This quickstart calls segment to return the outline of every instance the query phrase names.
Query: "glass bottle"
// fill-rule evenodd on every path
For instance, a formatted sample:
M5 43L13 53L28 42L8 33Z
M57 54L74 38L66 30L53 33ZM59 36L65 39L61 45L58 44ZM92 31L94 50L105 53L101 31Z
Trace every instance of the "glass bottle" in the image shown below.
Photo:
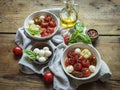
M77 12L76 11L73 6L74 4L74 0L66 0L65 4L66 4L65 8L63 8L60 12L60 16L61 26L64 28L68 28L74 26L78 18Z

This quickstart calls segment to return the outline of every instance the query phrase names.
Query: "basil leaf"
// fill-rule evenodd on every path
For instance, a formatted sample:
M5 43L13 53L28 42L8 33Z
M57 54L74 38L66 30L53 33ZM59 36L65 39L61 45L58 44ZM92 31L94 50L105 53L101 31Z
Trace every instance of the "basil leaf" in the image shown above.
M85 35L79 32L80 31L75 31L72 35L70 39L69 40L69 44L68 42L69 45L73 43L82 42L89 44L91 44L91 40L88 35Z
M84 23L82 22L77 22L74 26L75 31L79 31L80 33L83 32L84 28Z
M38 35L43 31L39 30L34 30L30 28L28 28L28 32L33 35Z
M24 53L26 53L27 57L32 60L36 60L36 53L31 50L23 50Z

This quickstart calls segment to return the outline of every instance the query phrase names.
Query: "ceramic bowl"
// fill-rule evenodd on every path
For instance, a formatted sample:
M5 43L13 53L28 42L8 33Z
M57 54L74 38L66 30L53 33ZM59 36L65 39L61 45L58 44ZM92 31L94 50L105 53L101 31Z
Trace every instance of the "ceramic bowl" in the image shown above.
M54 36L58 30L59 28L59 21L58 17L54 14L48 11L37 11L35 12L34 12L28 16L27 17L24 22L25 35L31 39L37 40L41 41L48 40ZM28 25L30 20L33 20L33 18L38 17L40 16L51 16L53 21L57 22L56 23L56 27L54 28L54 32L48 36L41 37L37 37L33 35L30 34L28 30Z
M53 55L53 49L48 43L44 42L35 42L37 43L33 44L31 49L32 51L36 48L43 49L43 47L48 47L49 49L52 53L50 57L48 57L48 59L44 62L40 62L37 60L33 60L35 61L31 60L36 64L38 64L43 65L47 63L52 59Z
M81 43L76 43L74 44L73 44L67 47L64 51L61 58L61 64L64 71L67 75L74 79L81 80L87 80L93 77L99 72L101 65L101 57L98 51L92 46L87 44ZM73 75L67 72L65 64L65 60L67 56L68 52L75 50L75 48L84 48L88 49L96 58L97 59L96 63L97 61L96 66L95 72L90 75L91 76L85 77L81 77L81 78L73 76Z

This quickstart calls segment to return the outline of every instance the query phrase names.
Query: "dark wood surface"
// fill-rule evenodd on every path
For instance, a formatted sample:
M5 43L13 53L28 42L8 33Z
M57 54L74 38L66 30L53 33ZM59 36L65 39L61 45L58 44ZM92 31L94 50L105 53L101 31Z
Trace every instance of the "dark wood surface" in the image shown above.
M12 49L15 45L14 41L16 32L19 27L23 26L24 21L27 16L31 13L35 11L48 8L63 7L63 0L47 0L47 3L46 0L0 0L0 90L53 90L53 85L45 85L44 83L41 75L27 75L20 72L18 64L19 58L15 58L12 52ZM92 28L97 29L100 35L100 36L95 46L97 48L101 55L103 60L107 63L110 68L112 75L111 79L107 82L104 83L99 81L93 82L79 86L80 87L76 90L120 90L120 39L120 0L79 0L79 6L80 4L79 13L79 19L83 21L88 29Z

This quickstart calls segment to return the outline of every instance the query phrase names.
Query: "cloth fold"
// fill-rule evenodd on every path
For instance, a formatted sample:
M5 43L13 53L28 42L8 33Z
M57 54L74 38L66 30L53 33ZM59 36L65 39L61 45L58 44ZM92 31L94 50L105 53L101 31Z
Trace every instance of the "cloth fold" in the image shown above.
M24 53L23 54L19 62L20 68L23 73L29 74L33 74L35 73L40 74L44 74L44 70L49 67L49 68L54 74L54 78L53 85L54 89L59 90L75 90L79 85L84 84L86 83L95 81L99 79L103 82L108 81L112 74L109 68L105 62L103 61L105 60L101 60L101 65L102 65L100 70L98 74L96 76L89 80L79 81L71 78L65 74L62 68L60 61L60 59L64 49L66 48L66 46L63 41L63 39L59 32L58 31L57 35L56 35L50 40L46 42L48 43L53 47L54 51L53 57L48 64L42 66L36 65L33 64L35 63L29 62L27 61L25 57L26 57ZM24 28L22 27L20 28L19 28L16 34L15 40L16 44L20 46L21 48L26 49L30 49L35 42L35 41L30 40L24 33Z

